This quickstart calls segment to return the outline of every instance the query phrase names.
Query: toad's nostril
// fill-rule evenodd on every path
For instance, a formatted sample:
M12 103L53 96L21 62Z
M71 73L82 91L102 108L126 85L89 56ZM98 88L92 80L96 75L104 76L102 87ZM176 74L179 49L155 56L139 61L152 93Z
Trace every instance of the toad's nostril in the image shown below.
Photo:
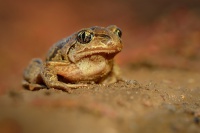
M109 45L108 41L109 43L109 39L104 39L100 41L102 42L102 43L106 45Z
M103 34L95 34L96 38L97 37L108 39L112 39L111 38L109 35Z
M106 45L109 45L110 40L111 42L111 37L105 34L96 34L95 36L99 38L99 41L100 39L102 43Z

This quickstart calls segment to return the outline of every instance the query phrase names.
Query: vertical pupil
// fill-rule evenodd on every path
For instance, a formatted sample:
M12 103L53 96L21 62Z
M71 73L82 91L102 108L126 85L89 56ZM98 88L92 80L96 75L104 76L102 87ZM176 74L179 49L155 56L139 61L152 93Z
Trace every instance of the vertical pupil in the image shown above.
M78 33L77 39L80 43L85 44L90 42L92 38L92 34L91 33L86 31L81 31L83 32Z
M83 32L81 38L82 36L82 40L85 41L85 32Z

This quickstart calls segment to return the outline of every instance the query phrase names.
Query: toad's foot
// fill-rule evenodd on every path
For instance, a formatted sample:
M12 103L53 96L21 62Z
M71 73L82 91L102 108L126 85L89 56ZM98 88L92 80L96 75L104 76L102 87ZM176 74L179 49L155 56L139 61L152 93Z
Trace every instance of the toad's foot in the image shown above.
M30 90L32 91L41 89L46 88L48 88L46 86L38 84L30 83L24 80L22 81L22 85L25 89Z

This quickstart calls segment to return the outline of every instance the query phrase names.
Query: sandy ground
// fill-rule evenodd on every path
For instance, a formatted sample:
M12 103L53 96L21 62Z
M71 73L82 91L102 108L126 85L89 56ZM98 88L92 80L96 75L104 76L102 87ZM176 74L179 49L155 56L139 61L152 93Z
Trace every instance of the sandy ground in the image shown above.
M125 67L123 70L123 77L128 81L113 84L108 86L98 85L90 85L87 87L77 89L71 94L58 90L51 89L49 90L45 89L37 91L18 90L10 90L5 94L0 97L0 133L18 133L22 132L27 133L67 133L119 133L123 132L130 133L200 133L200 85L199 81L200 77L200 73L193 71L189 71L174 69L146 68L141 68Z

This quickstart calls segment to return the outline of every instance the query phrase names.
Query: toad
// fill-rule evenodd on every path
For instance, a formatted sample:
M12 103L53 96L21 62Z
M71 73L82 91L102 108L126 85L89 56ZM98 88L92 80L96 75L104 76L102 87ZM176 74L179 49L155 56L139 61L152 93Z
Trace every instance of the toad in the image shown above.
M114 60L115 55L121 51L123 47L121 38L122 34L121 30L115 25L112 25L105 28L96 26L89 28L84 28L68 37L63 39L52 46L48 52L45 62L37 58L31 60L29 64L24 71L22 84L26 89L31 90L37 90L43 88L49 88L60 89L65 91L70 92L72 88L76 88L86 86L89 84L111 84L116 82L120 80L119 69Z

